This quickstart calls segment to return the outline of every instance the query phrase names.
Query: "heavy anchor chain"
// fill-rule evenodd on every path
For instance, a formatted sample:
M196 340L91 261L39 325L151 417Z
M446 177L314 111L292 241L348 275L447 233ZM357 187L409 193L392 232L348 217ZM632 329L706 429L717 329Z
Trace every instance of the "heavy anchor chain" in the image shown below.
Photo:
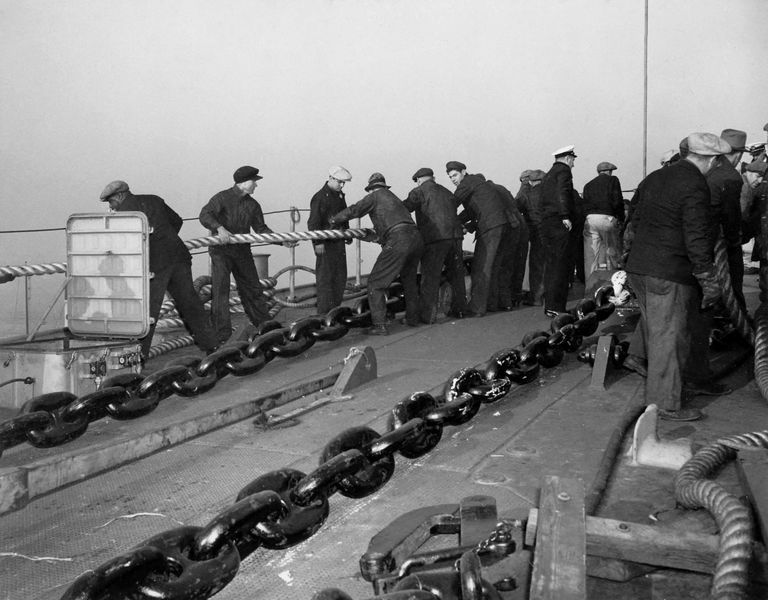
M352 328L369 326L371 322L367 304L359 301L356 307L343 306L332 309L328 313L299 319L286 328L275 320L262 323L250 340L229 343L204 358L183 357L168 362L165 367L145 377L131 373L117 375L103 379L100 389L79 398L70 392L56 392L39 395L25 402L16 417L0 423L0 457L5 449L27 442L42 449L64 444L84 434L90 423L107 416L120 420L134 419L151 413L161 401L175 394L184 397L193 397L206 392L213 388L219 380L228 375L244 376L256 373L276 357L288 358L302 354L319 340L336 340L347 334ZM398 308L401 302L402 284L393 284L389 292L388 306Z
M419 458L439 444L444 427L462 425L473 418L482 404L497 402L517 384L508 373L525 372L521 380L530 381L542 361L551 366L559 354L553 350L578 349L574 339L594 333L600 321L610 316L614 307L585 302L567 319L553 319L551 335L536 331L528 343L495 353L484 369L464 368L447 380L442 395L436 398L425 392L416 392L393 406L384 435L368 427L350 427L331 439L322 450L317 469L307 474L290 469L270 471L241 488L235 503L202 528L183 527L166 531L143 542L130 551L78 577L61 600L96 600L119 597L205 600L219 591L235 576L241 560L261 546L280 550L302 542L319 530L329 515L329 498L337 492L348 498L363 498L380 490L394 475L396 453L406 458ZM315 333L319 321L308 319L287 328L277 327L252 338L244 356L249 357L278 355L275 349ZM468 557L458 565L466 600L494 592L478 582L476 557ZM157 374L142 390L152 399L172 392L178 371L168 371L168 376ZM204 375L227 369L234 356L226 352L206 362ZM340 308L319 319L324 323L349 325L356 318ZM393 600L417 599L432 600L432 593L410 590L405 594L378 597ZM179 369L180 364L167 369Z

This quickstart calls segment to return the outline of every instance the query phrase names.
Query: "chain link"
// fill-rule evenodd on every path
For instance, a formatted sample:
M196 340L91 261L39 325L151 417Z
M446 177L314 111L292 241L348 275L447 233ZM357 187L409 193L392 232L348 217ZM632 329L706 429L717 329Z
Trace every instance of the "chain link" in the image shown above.
M600 320L607 318L615 307L586 301L580 303L574 313L553 318L551 334L531 332L518 347L495 352L484 369L462 368L446 382L442 397L435 398L426 392L416 392L393 406L384 436L367 427L350 427L330 440L321 453L318 467L309 474L287 469L266 473L242 488L234 505L217 515L205 527L181 527L150 538L130 552L78 577L61 600L107 597L118 589L124 598L136 594L173 600L208 598L228 584L238 571L240 560L261 545L267 548L287 548L312 536L328 518L329 498L337 492L354 499L372 495L388 482L395 470L394 453L413 459L427 453L439 443L444 426L466 424L484 403L499 401L501 390L510 391L514 385L533 379L540 365L553 363L552 350L579 349L574 341L595 332ZM356 318L347 310L332 309L326 316L299 320L289 328L279 328L255 336L244 353L251 359L258 354L271 361L276 349L310 337L325 326L348 325ZM503 552L510 547L514 522L501 520L488 538L480 542L459 565L467 598L482 596L482 581L478 579L477 552ZM154 393L165 390L174 380L168 371L142 386ZM208 371L228 367L229 353L206 363ZM60 398L48 401L54 405L64 401ZM602 287L595 297L606 297Z

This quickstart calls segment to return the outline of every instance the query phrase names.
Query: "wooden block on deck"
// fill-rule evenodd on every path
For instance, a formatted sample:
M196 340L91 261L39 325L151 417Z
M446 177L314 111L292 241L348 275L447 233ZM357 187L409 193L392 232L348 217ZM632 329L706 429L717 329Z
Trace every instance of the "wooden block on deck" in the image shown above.
M586 600L586 530L584 496L584 487L582 481L552 476L547 476L544 481L541 492L537 522L536 542L529 600Z
M764 542L768 544L768 449L760 448L746 449L738 451L737 468L742 485L746 492L754 512Z

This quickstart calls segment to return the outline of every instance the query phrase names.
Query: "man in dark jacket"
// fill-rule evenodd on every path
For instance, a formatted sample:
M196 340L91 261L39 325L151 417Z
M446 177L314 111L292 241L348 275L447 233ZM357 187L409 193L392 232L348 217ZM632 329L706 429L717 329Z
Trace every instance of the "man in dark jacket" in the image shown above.
M191 271L191 255L178 234L183 223L182 218L159 197L154 195L135 195L131 193L128 184L123 181L113 181L107 185L100 195L101 201L108 202L112 211L139 211L146 215L151 231L149 238L149 267L152 274L149 292L149 306L150 328L148 333L141 341L142 359L147 360L156 324L166 290L173 298L177 311L194 338L197 345L208 353L216 348L218 342L207 313L198 294L194 289Z
M561 312L565 312L568 293L569 277L573 268L572 257L568 254L573 224L576 219L574 200L575 193L573 187L571 170L577 156L573 145L557 149L553 154L555 162L541 183L542 205L542 225L541 232L545 255L545 304L544 311L547 316L555 316Z
M415 212L417 225L424 243L424 252L421 259L421 282L419 300L420 320L425 323L435 323L437 312L438 294L443 266L445 267L447 279L452 289L452 297L449 315L461 318L467 309L465 278L466 274L463 259L462 242L463 234L461 224L457 217L454 195L446 188L435 181L433 169L421 168L411 177L417 186L410 191L404 205L410 211Z
M528 188L523 187L516 200L520 211L528 227L530 248L528 255L528 277L529 291L523 300L523 304L530 305L541 305L543 301L544 289L544 283L543 278L545 262L545 257L541 234L542 219L541 208L541 183L545 174L542 170L531 170L528 176Z
M617 167L609 162L602 162L597 165L597 176L586 184L583 192L583 208L585 215L585 221L583 231L584 263L585 276L588 278L596 269L612 271L620 268L622 248L620 237L625 215L623 198L619 179L612 174Z
M482 174L467 174L466 165L457 161L449 161L446 165L446 172L456 187L454 194L457 206L462 203L464 210L458 217L465 225L468 231L476 231L477 239L471 269L471 296L468 315L473 316L484 316L488 308L488 303L492 285L503 286L496 291L498 305L505 307L511 303L511 283L507 264L500 257L509 256L510 227L503 199L493 184L486 181Z
M509 283L505 285L500 282L496 285L492 284L488 304L488 311L509 310L518 305L522 297L522 285L525 269L525 256L521 254L522 248L525 247L525 255L527 255L528 236L528 228L518 208L516 200L512 193L505 187L489 180L495 187L504 202L510 229L506 243L506 254L497 253L497 261L502 265L498 270L498 278L509 277Z
M402 202L390 189L381 173L372 173L364 191L369 192L362 200L331 217L330 221L333 226L347 222L351 219L369 215L382 249L369 275L367 283L369 303L373 326L368 332L373 335L387 335L386 320L386 292L393 281L399 274L404 288L406 308L405 324L417 326L419 322L419 308L417 274L419 261L423 251L423 243L416 225Z
M713 236L715 240L721 233L725 243L732 287L735 297L746 312L746 304L742 288L743 284L744 268L741 234L741 210L740 206L741 190L743 182L742 177L736 167L741 160L745 147L747 137L744 131L732 129L724 129L720 137L730 144L733 151L721 157L715 166L706 176L711 196L711 204L716 220Z
M344 240L321 240L312 242L316 260L316 288L318 313L323 314L342 303L347 278L346 245ZM328 230L332 228L329 218L346 208L343 187L352 177L348 170L340 166L330 167L328 180L310 201L310 213L307 224L308 230ZM349 225L343 224L342 228L346 229Z
M242 166L233 173L234 185L214 195L202 209L199 216L200 223L214 235L218 235L225 244L208 247L212 268L212 314L213 324L221 341L226 341L232 334L231 318L229 305L230 275L234 277L243 307L252 324L256 327L270 318L269 309L252 255L249 243L229 243L233 234L262 233L274 233L265 223L261 205L251 196L261 178L258 169L251 166ZM294 242L278 244L293 247Z
M683 408L683 374L691 354L691 322L700 306L706 308L713 305L719 297L720 291L713 264L712 220L710 210L710 193L704 175L710 171L718 156L730 152L730 146L715 134L695 133L687 137L688 153L684 159L650 174L640 185L633 219L635 234L626 269L630 275L630 283L638 298L642 318L637 331L642 338L647 354L646 399L659 405L661 418L676 420L694 420L702 417L697 408ZM633 352L634 340L630 347Z

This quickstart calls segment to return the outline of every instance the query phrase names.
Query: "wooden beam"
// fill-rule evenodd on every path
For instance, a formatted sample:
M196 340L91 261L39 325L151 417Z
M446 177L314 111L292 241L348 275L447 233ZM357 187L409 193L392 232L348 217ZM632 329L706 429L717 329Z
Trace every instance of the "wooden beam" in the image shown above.
M665 528L596 517L586 517L586 548L588 557L598 557L648 565L713 574L718 555L719 539L717 535L702 534L680 529ZM768 555L763 545L756 543L753 548L753 558L750 575L757 582L768 583ZM525 538L527 542L534 538L538 540L538 534L529 529L537 527L537 523L541 518L537 509L530 509Z
M533 570L531 578L530 600L586 600L586 534L584 500L584 487L582 481L549 476L544 479L541 491Z

